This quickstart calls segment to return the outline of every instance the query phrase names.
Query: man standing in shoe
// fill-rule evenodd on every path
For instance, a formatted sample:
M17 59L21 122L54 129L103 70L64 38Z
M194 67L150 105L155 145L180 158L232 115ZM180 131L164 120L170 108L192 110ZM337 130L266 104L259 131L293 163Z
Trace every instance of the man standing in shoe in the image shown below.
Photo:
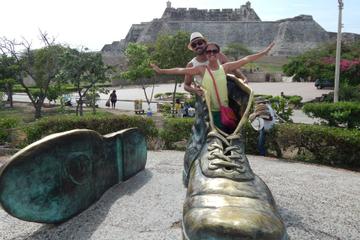
M195 57L188 63L186 67L188 68L207 65L209 63L205 52L205 48L207 44L207 41L200 32L193 32L190 37L190 43L188 44L188 48L195 53L196 53L196 57ZM203 96L203 92L200 87L202 80L202 76L196 75L193 77L189 75L185 75L184 82L184 89L190 93L194 93L199 96ZM234 70L234 75L242 79L246 83L248 82L246 76L238 69ZM225 63L229 61L227 57L221 52L218 55L218 60L220 65Z

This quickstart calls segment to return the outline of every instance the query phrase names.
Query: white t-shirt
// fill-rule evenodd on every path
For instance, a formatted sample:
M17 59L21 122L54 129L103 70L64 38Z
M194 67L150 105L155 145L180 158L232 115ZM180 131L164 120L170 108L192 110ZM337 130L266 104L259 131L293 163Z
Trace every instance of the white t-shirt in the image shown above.
M199 62L196 58L195 56L190 62L192 63L193 67L202 66L207 65L208 64L208 60L207 60L204 62ZM195 84L199 85L200 86L201 86L202 80L202 76L200 75L196 75L195 74L194 79Z

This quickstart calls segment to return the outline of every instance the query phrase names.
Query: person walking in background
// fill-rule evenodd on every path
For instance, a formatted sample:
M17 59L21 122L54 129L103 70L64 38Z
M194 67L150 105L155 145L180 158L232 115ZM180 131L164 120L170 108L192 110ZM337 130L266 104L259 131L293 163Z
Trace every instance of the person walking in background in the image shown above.
M190 37L190 41L188 45L188 49L194 52L197 55L185 66L188 68L207 65L209 62L206 54L205 49L207 45L207 41L201 33L197 32L193 32ZM185 75L184 82L184 89L190 93L194 93L199 96L202 96L203 93L200 87L201 86L202 76L198 75L193 76ZM223 64L229 61L227 57L221 52L217 53L219 64ZM247 78L239 69L235 69L233 72L237 77L242 79L246 83L248 82Z
M117 97L116 92L114 89L113 91L110 95L111 106L113 110L114 108L115 110L116 101L117 103Z

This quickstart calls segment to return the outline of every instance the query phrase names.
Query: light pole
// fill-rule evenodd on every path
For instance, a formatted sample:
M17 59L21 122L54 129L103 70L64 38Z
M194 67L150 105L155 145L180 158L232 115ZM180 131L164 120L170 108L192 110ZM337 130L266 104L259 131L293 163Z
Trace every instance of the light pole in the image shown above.
M335 78L334 97L334 102L338 102L339 94L339 85L340 67L341 49L341 43L342 35L341 37L342 21L342 10L344 5L342 0L338 0L339 6L338 26L337 42L336 53L336 59Z

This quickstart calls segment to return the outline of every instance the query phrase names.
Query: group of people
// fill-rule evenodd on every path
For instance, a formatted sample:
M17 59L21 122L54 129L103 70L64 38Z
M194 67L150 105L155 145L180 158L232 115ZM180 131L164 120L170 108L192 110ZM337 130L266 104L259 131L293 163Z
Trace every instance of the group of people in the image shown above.
M150 64L154 71L160 74L181 75L185 75L184 82L184 89L199 96L204 96L204 90L210 98L210 102L212 117L215 126L226 132L226 126L223 125L220 118L220 104L223 106L228 107L228 91L226 78L226 74L231 73L240 78L246 83L248 82L246 76L243 75L239 69L246 64L267 55L274 45L274 43L272 43L262 51L245 57L239 60L230 62L225 55L220 52L220 47L217 43L209 42L204 38L202 34L198 32L193 32L190 37L190 42L187 47L197 55L187 64L185 68L178 67L169 69L162 69L154 64ZM261 154L264 155L264 146L265 132L260 131L260 136L259 143ZM216 82L216 88L213 87Z
M175 112L177 117L193 117L194 115L194 110L189 103L186 102L182 104L180 100L181 99L176 99L175 106Z

